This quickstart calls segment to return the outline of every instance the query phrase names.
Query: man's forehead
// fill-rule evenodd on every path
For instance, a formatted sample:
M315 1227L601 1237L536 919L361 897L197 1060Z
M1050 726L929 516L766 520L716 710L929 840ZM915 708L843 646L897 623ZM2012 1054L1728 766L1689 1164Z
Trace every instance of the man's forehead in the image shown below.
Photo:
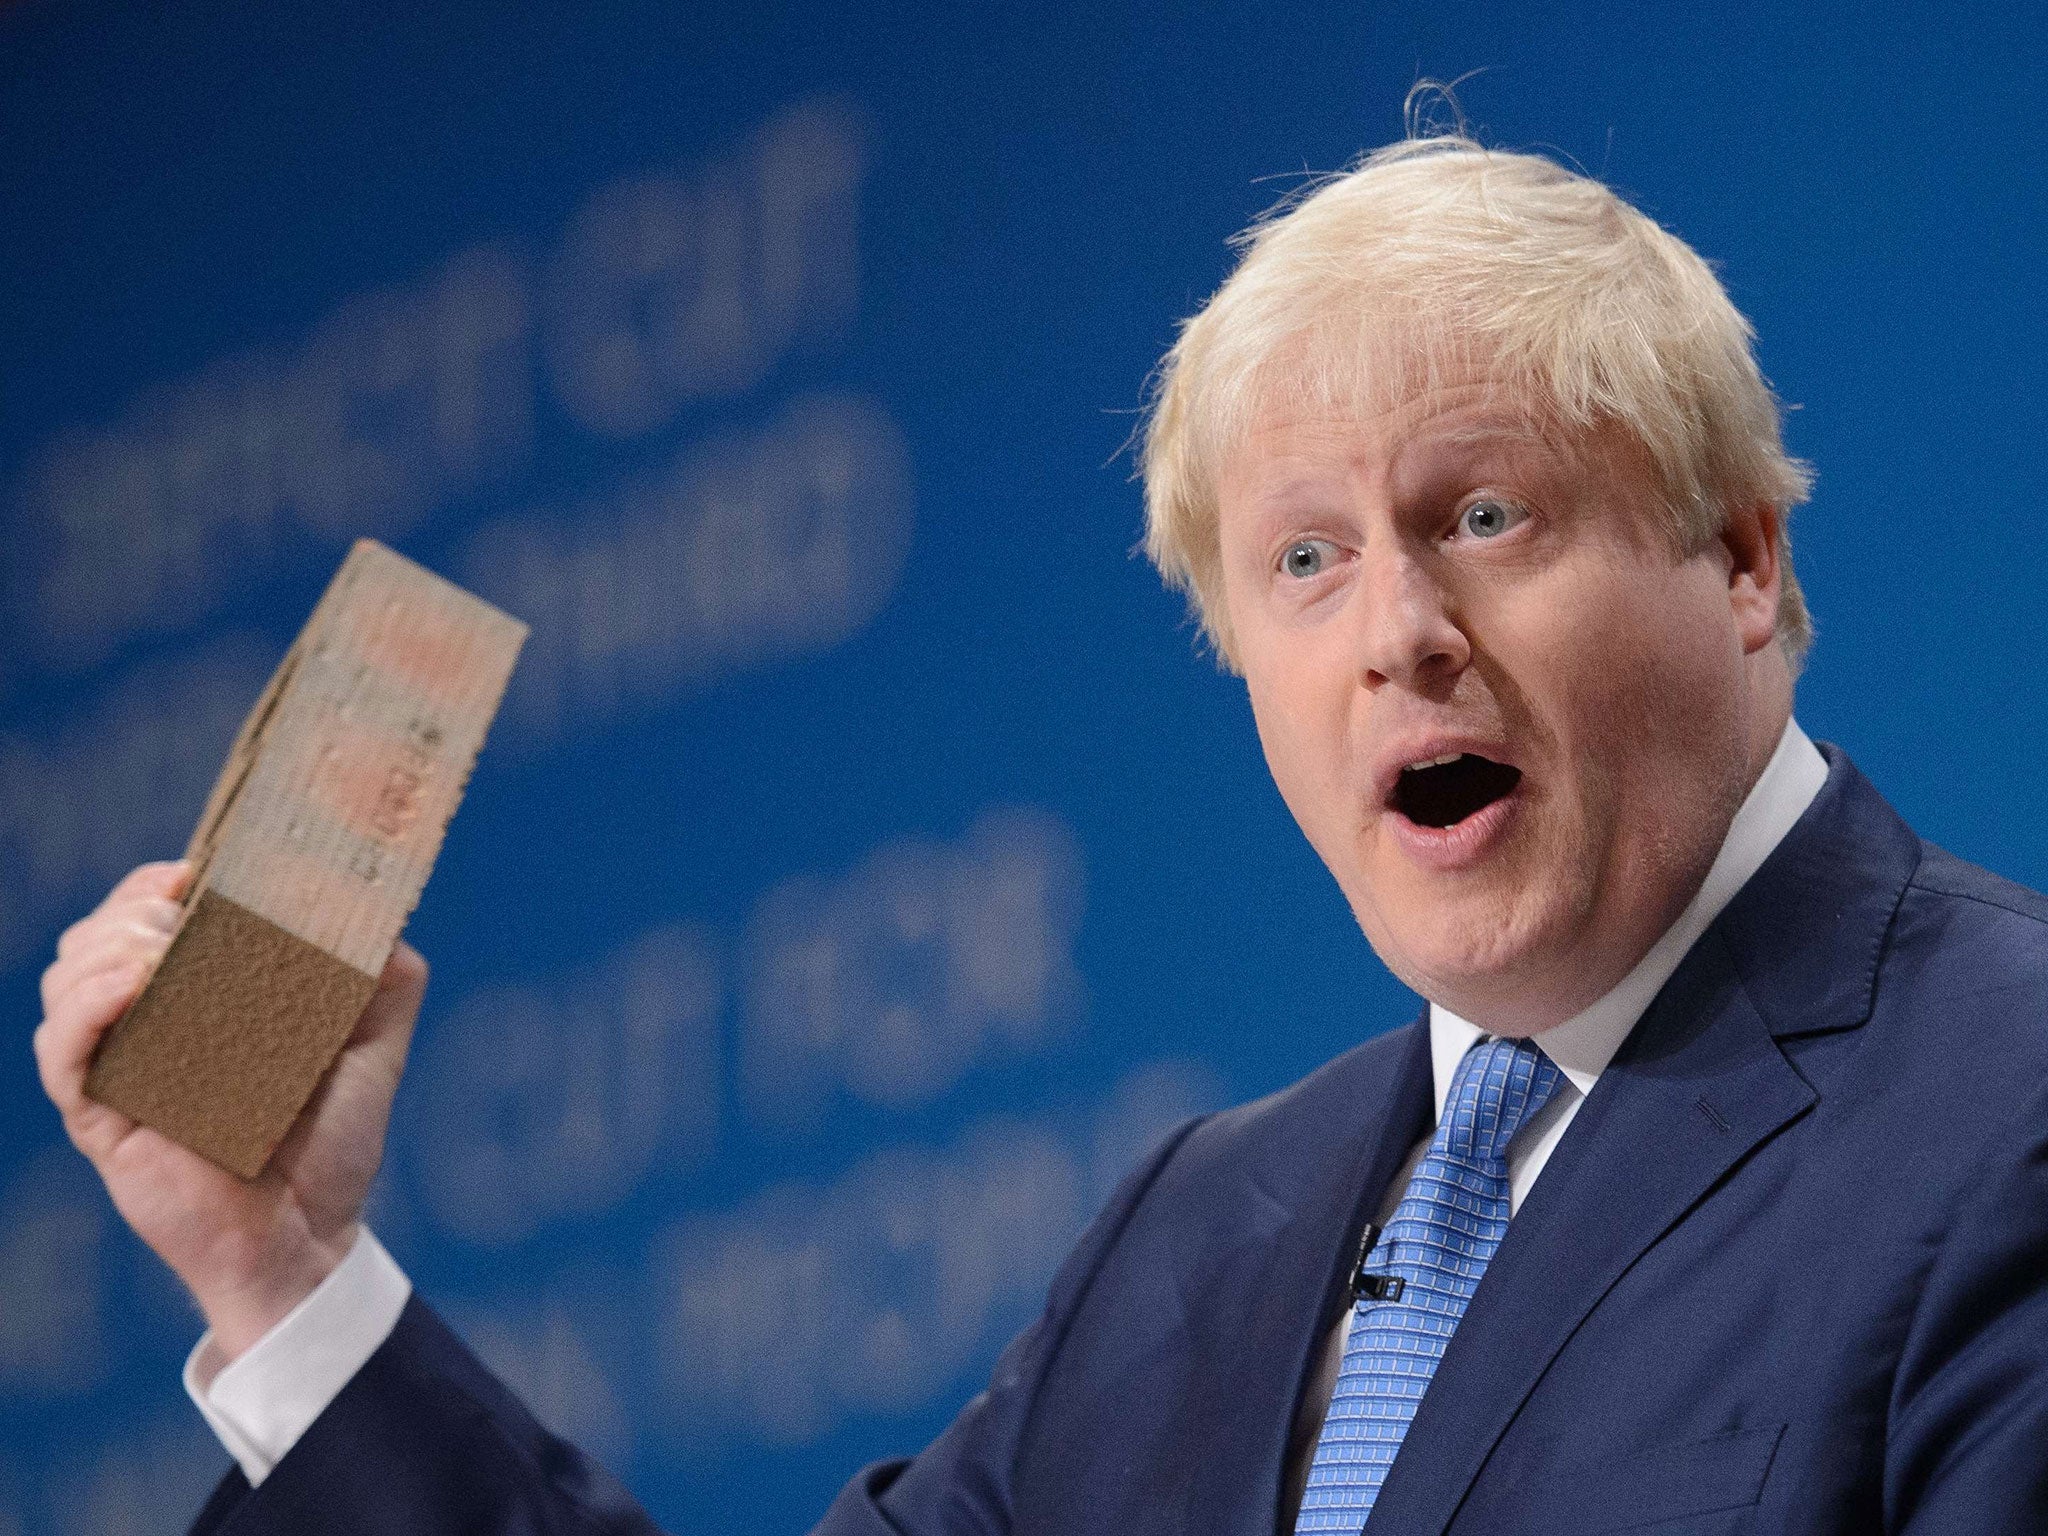
M1460 324L1442 315L1371 310L1355 315L1323 318L1274 341L1258 353L1238 359L1237 384L1221 386L1252 418L1271 411L1314 410L1331 414L1352 413L1362 418L1456 402L1489 406L1504 418L1538 416L1551 396L1547 371L1511 338Z
M1553 457L1568 454L1577 435L1539 408L1499 398L1448 393L1439 397L1410 399L1381 409L1321 408L1264 409L1225 454L1224 478L1290 478L1314 467L1397 467L1401 462L1424 456L1538 449Z

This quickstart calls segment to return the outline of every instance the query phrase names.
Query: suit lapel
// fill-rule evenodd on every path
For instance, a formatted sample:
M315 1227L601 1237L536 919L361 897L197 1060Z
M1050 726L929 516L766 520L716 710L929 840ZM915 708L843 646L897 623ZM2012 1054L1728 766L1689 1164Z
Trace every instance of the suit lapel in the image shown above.
M1380 1494L1370 1525L1372 1536L1437 1536L1449 1525L1503 1432L1577 1327L1642 1254L1700 1203L1750 1152L1806 1111L1817 1099L1773 1037L1857 1026L1869 1014L1883 940L1918 857L1918 841L1839 751L1826 746L1830 777L1806 815L1693 948L1595 1086L1512 1223L1447 1351Z
M1172 1529L1272 1536L1290 1428L1306 1372L1341 1299L1351 1242L1417 1139L1429 1129L1434 1101L1426 1020L1408 1026L1395 1072L1378 1073L1339 1098L1321 1139L1326 1155L1297 1143L1284 1164L1245 1169L1260 1203L1273 1213L1277 1226L1183 1286L1195 1369L1210 1378L1198 1402L1191 1403L1183 1504Z
M1720 944L1698 944L1591 1093L1510 1227L1431 1383L1378 1500L1371 1524L1373 1536L1443 1531L1509 1422L1573 1331L1630 1266L1748 1153L1812 1104L1815 1096L1782 1055L1746 998Z

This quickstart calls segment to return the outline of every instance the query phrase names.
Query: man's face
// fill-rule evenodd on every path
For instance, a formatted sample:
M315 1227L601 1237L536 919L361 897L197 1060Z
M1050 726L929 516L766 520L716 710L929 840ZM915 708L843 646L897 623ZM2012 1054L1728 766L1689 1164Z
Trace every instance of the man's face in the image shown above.
M1618 429L1569 435L1489 399L1474 374L1425 399L1335 416L1268 414L1222 468L1220 525L1225 603L1267 759L1282 795L1385 963L1416 991L1500 1032L1526 1034L1562 1021L1611 988L1672 920L1701 881L1757 766L1755 666L1777 598L1774 564L1761 592L1722 544L1680 559L1655 520L1656 489L1642 448Z

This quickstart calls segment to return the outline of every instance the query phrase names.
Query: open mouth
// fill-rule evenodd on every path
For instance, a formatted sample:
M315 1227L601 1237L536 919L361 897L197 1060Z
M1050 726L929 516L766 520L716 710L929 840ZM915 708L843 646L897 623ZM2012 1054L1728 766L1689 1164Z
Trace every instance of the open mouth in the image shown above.
M1435 828L1451 827L1512 792L1522 775L1519 768L1498 763L1474 753L1463 753L1448 761L1401 771L1392 798L1394 809L1418 825Z

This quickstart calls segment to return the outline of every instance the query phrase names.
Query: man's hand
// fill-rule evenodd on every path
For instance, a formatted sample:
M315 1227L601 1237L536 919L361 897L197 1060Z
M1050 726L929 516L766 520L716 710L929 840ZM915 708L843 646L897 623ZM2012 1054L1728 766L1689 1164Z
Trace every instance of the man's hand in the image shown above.
M190 867L180 862L143 865L121 881L97 909L66 931L40 985L45 1017L33 1037L41 1079L74 1144L95 1165L122 1217L191 1289L227 1360L246 1350L320 1283L350 1250L368 1188L380 1164L390 1110L427 979L426 961L401 941L350 1040L262 1174L247 1182L154 1131L84 1096L86 1071L100 1039L138 994L175 929Z

